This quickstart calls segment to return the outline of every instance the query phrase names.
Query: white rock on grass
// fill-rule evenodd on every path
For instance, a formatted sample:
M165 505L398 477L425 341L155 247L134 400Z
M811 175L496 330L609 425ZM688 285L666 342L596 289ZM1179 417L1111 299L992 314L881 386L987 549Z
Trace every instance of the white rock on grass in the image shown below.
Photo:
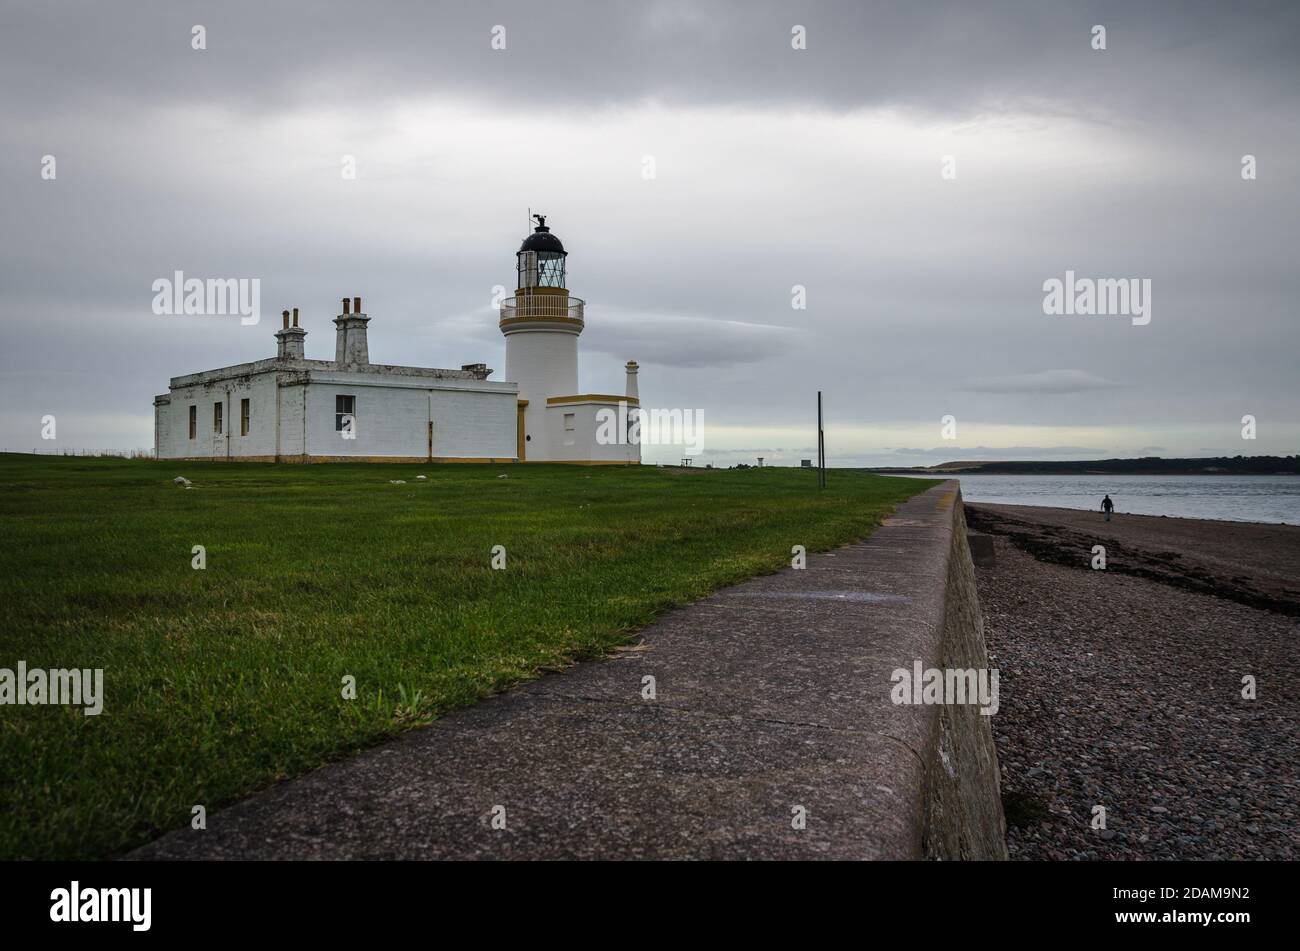
M177 476L172 480L174 484L188 487L192 485L191 481L182 476Z
M399 485L406 484L406 480L389 480L390 484Z
M417 481L418 480L426 480L427 476L421 474L416 476Z

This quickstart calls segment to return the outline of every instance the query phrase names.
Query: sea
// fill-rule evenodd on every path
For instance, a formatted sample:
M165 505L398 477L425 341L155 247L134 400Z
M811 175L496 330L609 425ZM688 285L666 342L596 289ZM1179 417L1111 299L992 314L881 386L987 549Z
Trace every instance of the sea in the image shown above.
M1225 475L1160 476L1156 475L1074 475L1070 476L974 474L958 476L965 501L1099 510L1103 496L1110 494L1118 512L1145 515L1300 525L1300 476L1286 475L1231 476Z

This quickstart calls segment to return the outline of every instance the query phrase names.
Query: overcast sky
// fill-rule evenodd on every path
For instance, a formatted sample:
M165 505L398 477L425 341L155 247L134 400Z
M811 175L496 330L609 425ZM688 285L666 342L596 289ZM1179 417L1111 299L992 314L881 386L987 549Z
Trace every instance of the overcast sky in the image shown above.
M494 286L510 286L528 209L544 212L569 251L569 289L587 301L587 328L579 342L582 392L621 392L624 360L638 359L643 403L704 411L704 461L793 461L813 454L816 390L825 391L831 464L930 464L948 459L1293 453L1300 451L1300 267L1300 3L991 3L777 3L7 2L0 9L0 320L0 448L42 448L41 416L55 414L62 448L150 447L153 397L176 375L273 356L280 309L300 307L308 357L332 359L339 298L364 296L373 362L455 367L486 361L502 379L504 345L491 304ZM152 283L179 269L189 277L260 278L263 321L154 315ZM1152 319L1045 315L1043 283L1069 270L1081 277L1150 279ZM646 460L677 461L680 449L646 446ZM1257 440L1241 439L1243 415L1257 418ZM1255 155L1257 179L1242 179L1242 156ZM206 27L206 50L192 49L193 25ZM943 416L956 417L957 439L942 438ZM1092 49L1095 24L1106 27L1106 50ZM806 287L806 309L792 308L793 286ZM806 28L806 49L791 48L794 26ZM45 155L55 156L56 179L41 177ZM494 26L505 26L505 50L492 49ZM343 156L355 156L356 179L343 178Z

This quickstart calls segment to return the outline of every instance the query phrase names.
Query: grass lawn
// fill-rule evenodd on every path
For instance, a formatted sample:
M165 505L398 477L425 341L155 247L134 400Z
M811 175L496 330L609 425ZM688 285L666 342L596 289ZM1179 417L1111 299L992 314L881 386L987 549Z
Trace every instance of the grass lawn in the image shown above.
M814 551L861 539L898 503L933 483L836 470L820 493L811 469L697 470L552 466L203 464L0 454L1 569L6 583L0 602L0 668L104 668L104 709L97 717L63 706L0 706L0 858L107 858L189 821L195 803L212 810L269 783L304 772L542 672L609 650L670 606L691 601L720 586L788 565L795 543ZM494 545L506 548L506 570L489 567ZM192 568L194 545L206 547L206 570ZM344 676L356 677L356 700L341 696ZM195 481L188 491L170 483L178 473Z

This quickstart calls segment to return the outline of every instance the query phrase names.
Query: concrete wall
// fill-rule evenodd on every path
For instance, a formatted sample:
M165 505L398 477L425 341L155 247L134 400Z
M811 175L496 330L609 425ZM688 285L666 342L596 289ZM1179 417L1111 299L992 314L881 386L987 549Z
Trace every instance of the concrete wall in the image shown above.
M976 706L947 705L930 708L937 713L928 745L924 747L926 776L923 791L925 806L924 853L929 857L948 859L1006 859L1007 855L998 763L989 717L980 714ZM942 620L935 649L936 667L954 669L985 668L989 666L974 571L966 535L966 524L959 490L954 487L945 578Z

